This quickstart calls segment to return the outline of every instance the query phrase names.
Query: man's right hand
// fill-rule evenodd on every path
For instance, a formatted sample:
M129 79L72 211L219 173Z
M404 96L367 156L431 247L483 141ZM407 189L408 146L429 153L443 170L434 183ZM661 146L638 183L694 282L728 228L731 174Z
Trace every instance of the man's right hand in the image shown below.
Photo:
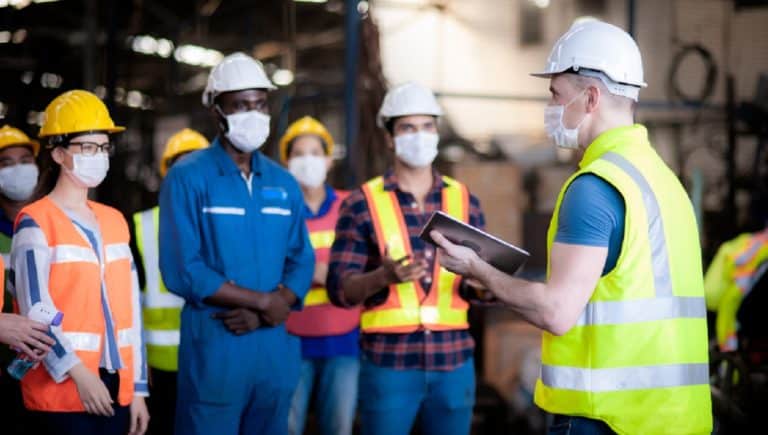
M387 255L382 258L382 265L387 281L386 285L394 284L398 283L416 281L422 279L427 273L428 263L424 260L418 260L405 264L410 257L406 257L396 260Z
M284 323L287 319L290 312L291 308L285 298L280 293L277 289L269 293L256 293L259 295L258 310L261 314L261 317L265 324L269 326L276 326Z
M26 317L15 314L0 313L0 342L4 343L21 351L34 360L38 360L44 357L55 343L54 339L47 334L49 328L44 324L34 321Z

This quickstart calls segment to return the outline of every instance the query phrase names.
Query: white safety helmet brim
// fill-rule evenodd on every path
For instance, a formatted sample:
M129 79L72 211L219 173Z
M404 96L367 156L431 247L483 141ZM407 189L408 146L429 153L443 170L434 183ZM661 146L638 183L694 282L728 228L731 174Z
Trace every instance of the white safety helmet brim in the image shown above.
M238 52L228 55L217 65L212 69L209 75L206 87L202 96L202 102L205 107L211 107L216 97L222 93L246 90L250 89L271 90L277 89L269 79L261 62L243 53Z

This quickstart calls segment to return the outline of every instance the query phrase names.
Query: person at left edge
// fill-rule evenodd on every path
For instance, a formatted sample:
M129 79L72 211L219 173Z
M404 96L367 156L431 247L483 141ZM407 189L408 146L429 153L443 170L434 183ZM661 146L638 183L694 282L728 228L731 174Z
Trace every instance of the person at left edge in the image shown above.
M21 382L25 407L33 412L34 434L111 435L144 434L149 417L143 397L148 396L138 280L129 244L129 226L120 212L108 206L88 200L89 189L98 186L106 176L109 168L109 154L114 148L109 136L125 129L114 124L104 103L91 92L74 90L60 95L48 105L39 135L46 143L44 170L38 193L45 196L22 209L16 220L11 255L11 264L16 299L21 313L25 315L33 304L41 302L51 305L64 314L62 325L50 329L56 343L40 365L28 372Z
M180 318L184 300L166 289L159 271L159 243L158 239L159 219L159 206L133 214L134 245L139 261L136 266L141 282L144 277L142 298L144 326L146 331L147 357L150 374L150 388L153 395L147 400L152 419L149 426L148 433L161 435L172 434L175 415L178 361L179 330ZM171 166L186 154L209 146L208 140L198 132L185 128L171 136L167 142L160 163L160 175L164 177Z
M29 203L38 180L38 168L35 159L39 151L39 142L30 139L23 131L6 124L0 130L0 252L6 268L11 264L9 257L13 232L13 222L20 209ZM25 413L22 403L20 388L18 382L10 376L3 376L0 372L0 408L9 414L18 417L11 420L6 420L2 433L11 435L24 432L26 424L24 420ZM23 327L26 334L35 333L43 334L48 327L38 324L36 333L32 327L33 321L14 314L10 291L6 291L7 281L3 278L1 288L4 296L0 300L0 308L3 312L0 316L0 342L13 341L12 346L19 348L15 343ZM2 346L0 350L0 367L7 367L16 354L10 347ZM9 277L8 270L5 270L5 278Z
M202 100L216 121L219 133L210 148L189 155L172 167L161 186L160 199L160 269L167 289L185 299L182 315L179 353L178 396L175 433L184 435L207 434L286 434L291 396L298 381L300 361L299 340L287 333L284 323L291 309L299 309L311 283L314 266L314 255L304 220L304 201L298 185L290 173L258 151L269 136L268 91L274 88L259 62L241 52L226 56L211 72Z

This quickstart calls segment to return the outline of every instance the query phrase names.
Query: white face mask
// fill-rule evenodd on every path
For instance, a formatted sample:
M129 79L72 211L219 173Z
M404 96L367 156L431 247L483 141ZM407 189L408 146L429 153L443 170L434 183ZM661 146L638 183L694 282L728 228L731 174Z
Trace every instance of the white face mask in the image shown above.
M70 170L63 166L64 170L79 187L86 188L90 188L98 186L105 178L109 169L109 157L107 153L103 152L98 152L93 155L71 154L73 159L73 169Z
M569 149L574 149L578 148L578 131L580 126L586 117L586 114L575 128L567 128L563 123L563 119L566 108L584 93L585 89L565 105L548 105L545 109L545 129L547 134L555 143L559 147Z
M29 163L24 164L18 164L0 169L0 189L6 197L14 201L23 201L28 199L32 194L37 184L39 174L37 165Z
M436 133L419 132L399 135L394 138L396 156L404 163L411 167L418 168L430 166L438 154L438 147L439 137Z
M270 133L270 116L254 110L250 111L237 113L226 116L228 128L226 135L230 142L239 150L245 153L249 153L258 150L264 144Z
M303 186L312 188L321 186L326 179L327 174L326 163L326 158L321 156L309 155L305 155L291 158L288 163L289 171L297 180Z

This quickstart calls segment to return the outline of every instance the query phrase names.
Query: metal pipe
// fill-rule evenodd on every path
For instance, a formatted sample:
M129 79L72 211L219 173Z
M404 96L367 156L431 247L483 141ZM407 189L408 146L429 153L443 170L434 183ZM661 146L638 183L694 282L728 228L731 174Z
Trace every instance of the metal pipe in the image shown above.
M634 39L636 39L636 34L635 36L636 28L635 18L636 12L636 0L627 0L627 30L630 36Z
M356 144L358 129L357 83L361 19L358 10L358 0L345 0L345 74L344 97L345 123L346 121L345 138L346 153L345 160L348 186L356 185L356 169L354 164L356 156Z

